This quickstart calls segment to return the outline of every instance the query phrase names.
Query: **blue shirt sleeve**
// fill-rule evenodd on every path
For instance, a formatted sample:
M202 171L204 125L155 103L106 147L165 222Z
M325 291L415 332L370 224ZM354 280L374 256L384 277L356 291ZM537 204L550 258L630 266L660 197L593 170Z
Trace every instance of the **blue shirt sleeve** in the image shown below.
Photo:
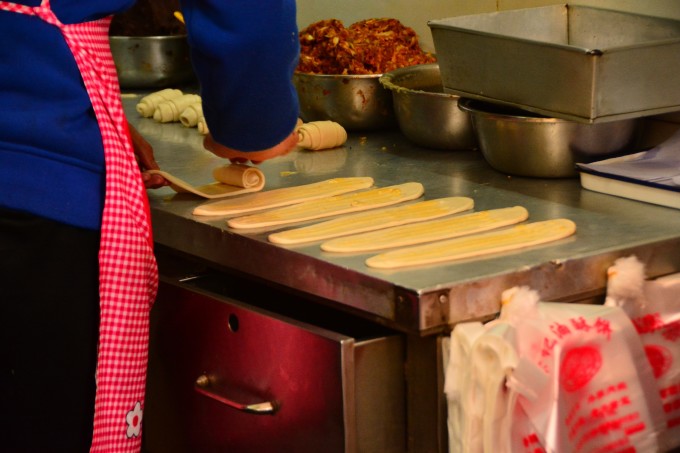
M213 138L222 145L241 151L256 151L269 148L283 141L294 129L299 113L298 97L291 79L298 61L299 47L295 0L183 0L182 10L187 26L192 62L200 83L204 114Z

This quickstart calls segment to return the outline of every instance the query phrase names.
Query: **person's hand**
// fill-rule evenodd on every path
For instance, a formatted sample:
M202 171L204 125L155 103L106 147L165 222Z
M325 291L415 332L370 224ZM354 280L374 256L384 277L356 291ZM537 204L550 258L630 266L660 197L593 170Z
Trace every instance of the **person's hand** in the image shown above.
M128 122L128 127L133 147L138 164L142 173L142 179L145 187L154 189L169 185L169 182L161 175L148 173L148 170L158 170L160 168L155 159L153 149L146 139Z
M204 146L207 150L220 157L228 159L231 163L246 163L249 161L257 165L267 160L287 154L298 144L298 134L294 131L288 137L278 144L268 149L246 152L240 151L221 145L214 140L211 134L206 135L204 139Z

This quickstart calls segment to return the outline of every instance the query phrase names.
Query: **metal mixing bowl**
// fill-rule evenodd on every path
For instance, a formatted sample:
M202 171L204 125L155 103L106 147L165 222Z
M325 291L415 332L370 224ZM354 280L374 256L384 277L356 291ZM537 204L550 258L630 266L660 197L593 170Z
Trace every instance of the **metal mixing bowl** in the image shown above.
M460 96L444 93L439 66L435 63L401 68L384 74L380 79L381 84L392 92L395 113L399 127L407 139L423 147L446 150L473 149L476 143L469 114L458 108Z
M300 104L300 114L304 122L327 120L336 122L349 130L362 131L382 129L396 126L391 93L380 85L379 79L381 75L334 75L312 74L296 72L292 78L297 91Z
M460 99L459 108L470 113L473 125L482 154L488 163L496 170L513 175L546 178L575 177L577 173L575 166L575 162L590 162L618 154L637 152L641 120L636 118L600 123L587 123L548 117L517 109L468 99Z
M147 36L141 37L113 36L109 37L111 49L121 88L125 89L134 88L161 88L181 86L196 80L190 60L189 49L186 35L170 35L168 36Z

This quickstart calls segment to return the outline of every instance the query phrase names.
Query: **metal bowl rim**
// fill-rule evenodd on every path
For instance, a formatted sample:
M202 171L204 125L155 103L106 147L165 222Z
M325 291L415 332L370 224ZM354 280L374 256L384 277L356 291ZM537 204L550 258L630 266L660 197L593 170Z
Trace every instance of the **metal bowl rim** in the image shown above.
M293 76L310 78L341 79L378 79L384 74L325 74L307 73L303 72L295 71Z
M427 70L436 68L440 68L438 63L427 63L429 64L414 65L396 69L383 74L380 78L380 82L383 87L397 94L409 94L436 98L449 99L456 101L462 98L461 96L445 92L439 93L411 88L407 88L396 83L394 79L405 74L413 73L419 70Z
M527 123L547 123L551 124L556 123L568 123L581 124L574 121L551 117L547 117L525 111L526 115L515 115L493 111L489 109L477 108L470 105L472 103L482 104L494 107L492 104L477 100L468 98L461 98L458 105L460 109L469 113L472 115L479 116L485 119ZM519 111L520 109L514 108ZM499 105L498 107L503 107Z

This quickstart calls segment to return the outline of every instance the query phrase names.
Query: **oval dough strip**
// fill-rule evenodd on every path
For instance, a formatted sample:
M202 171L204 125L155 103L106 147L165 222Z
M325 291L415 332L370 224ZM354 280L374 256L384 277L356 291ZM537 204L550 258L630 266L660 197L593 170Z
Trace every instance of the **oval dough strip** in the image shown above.
M485 233L395 250L374 256L366 260L366 265L373 268L392 269L419 265L439 263L507 251L543 244L565 238L574 234L577 228L573 221L566 219L557 219L518 225L507 229Z
M351 178L336 178L310 184L286 188L276 189L255 194L250 194L239 198L204 204L195 208L192 214L202 216L215 216L232 215L284 206L324 197L332 196L368 188L372 186L374 181L369 177L353 177Z
M213 172L213 176L217 182L199 186L194 186L183 180L166 172L159 170L149 170L148 172L154 174L159 174L169 181L172 189L179 193L186 192L192 193L205 198L218 198L250 193L259 191L265 186L265 178L263 173L259 169L241 164L232 164L216 168Z
M327 239L340 236L374 230L428 220L456 213L473 208L474 202L471 198L463 197L451 197L426 201L357 214L349 215L308 226L271 234L268 238L273 243L289 245Z
M274 226L315 219L352 212L357 212L392 205L401 202L415 199L421 196L424 192L422 184L413 182L360 192L344 194L315 200L247 216L234 218L227 221L228 226L235 228L254 228Z
M483 211L454 217L422 222L416 224L393 227L387 229L344 237L328 241L321 244L322 250L330 252L356 253L367 252L389 248L406 246L452 238L489 230L518 223L528 218L528 213L526 209L519 206Z

